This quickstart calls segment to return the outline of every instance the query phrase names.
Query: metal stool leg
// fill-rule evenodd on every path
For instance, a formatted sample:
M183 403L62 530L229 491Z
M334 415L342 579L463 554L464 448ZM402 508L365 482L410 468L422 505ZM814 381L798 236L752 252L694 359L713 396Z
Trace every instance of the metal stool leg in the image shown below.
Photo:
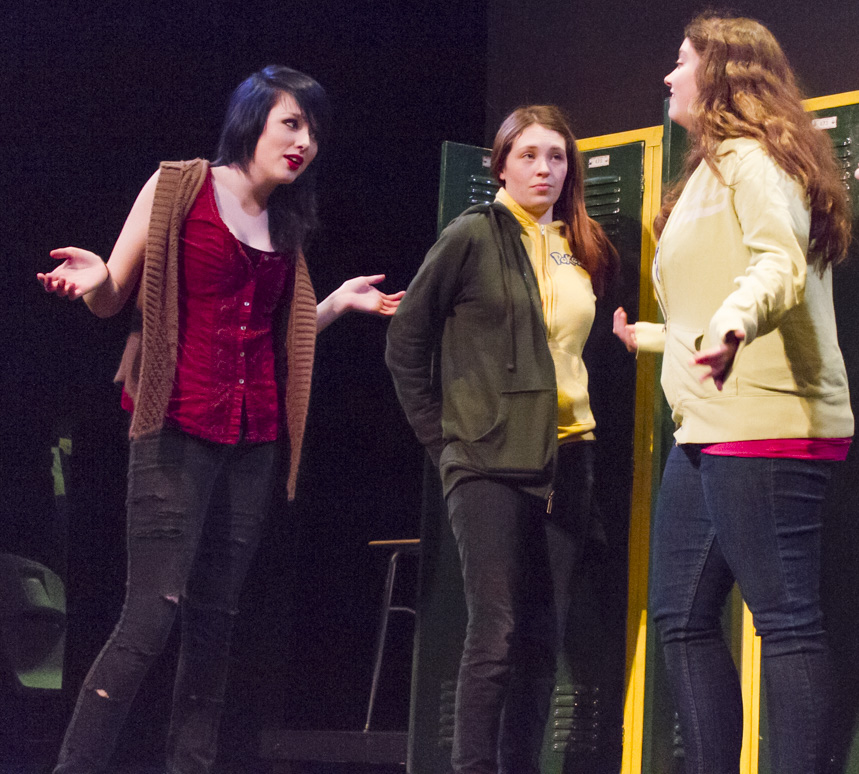
M415 539L371 541L369 546L394 549L389 559L388 570L383 593L382 606L375 650L374 667L365 725L364 732L369 732L379 682L389 620L391 612L405 612L416 618L416 609L403 606L392 606L391 603L397 568L399 558L401 554L416 555L420 552L420 539Z
M385 642L388 622L391 609L391 600L400 550L395 550L390 557L387 575L383 595L383 601L375 651L374 668L364 731L369 732L380 675Z

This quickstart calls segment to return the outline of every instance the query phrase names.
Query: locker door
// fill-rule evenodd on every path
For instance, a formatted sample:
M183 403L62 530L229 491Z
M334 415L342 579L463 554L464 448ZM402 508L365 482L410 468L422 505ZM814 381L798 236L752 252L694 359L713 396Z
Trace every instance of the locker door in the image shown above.
M427 457L424 472L421 530L421 560L419 572L417 615L413 661L407 769L410 774L443 774L449 770L452 744L455 687L467 620L457 548L448 521L438 471ZM497 187L489 171L490 150L445 141L442 147L438 225L439 234L448 223L473 204L493 202Z
M575 588L564 645L558 661L558 670L543 755L543 771L570 774L617 773L621 763L627 614L629 514L632 476L635 363L611 332L611 316L618 304L637 317L639 302L639 268L641 262L644 140L613 146L610 139L605 145L584 151L587 176L585 188L587 213L601 224L621 256L621 278L612 292L598 302L595 320L584 354L589 378L589 393L596 422L594 527L583 565L575 580Z
M631 142L625 146L588 152L587 204L590 214L600 221L622 254L623 277L616 294L599 305L592 337L585 354L594 397L598 426L597 496L602 516L595 529L595 538L571 613L571 624L559 664L558 687L554 695L553 718L545 740L543 772L615 773L620 766L623 707L630 482L632 474L632 427L635 363L611 336L611 314L616 304L623 303L632 315L637 313L642 242L641 221L644 142ZM457 552L447 519L437 472L429 462L425 468L421 537L422 551L412 683L408 769L413 774L441 774L449 769L455 684L466 619ZM492 201L497 187L489 173L489 150L445 142L442 153L438 231L472 203Z
M438 236L447 224L472 205L493 202L498 186L492 176L490 169L491 150L452 142L444 142L442 148L442 153L437 231Z
M822 597L826 626L830 636L834 670L834 710L829 729L832 764L830 771L859 774L859 746L856 742L857 715L859 710L859 582L859 450L855 443L845 464L837 466L829 492L823 519ZM859 275L859 183L854 176L859 160L859 91L809 101L805 107L815 112L817 126L829 134L842 167L845 186L852 198L854 239L847 261L835 269L833 283L839 341L847 368L854 416L859 417ZM759 771L763 774L770 772L768 756L762 742ZM766 736L766 715L762 712L761 733Z

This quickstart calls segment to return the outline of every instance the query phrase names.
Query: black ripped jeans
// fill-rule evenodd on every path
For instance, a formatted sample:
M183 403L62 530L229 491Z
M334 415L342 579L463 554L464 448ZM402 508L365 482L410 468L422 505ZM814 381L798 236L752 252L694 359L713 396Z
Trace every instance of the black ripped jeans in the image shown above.
M55 774L95 774L106 770L120 730L142 680L167 641L178 610L181 617L181 644L167 747L167 774L207 774L214 761L225 689L231 636L239 593L258 544L262 525L270 503L278 449L275 443L226 445L205 441L169 427L160 432L131 442L128 482L128 576L125 601L120 620L86 678L60 752Z

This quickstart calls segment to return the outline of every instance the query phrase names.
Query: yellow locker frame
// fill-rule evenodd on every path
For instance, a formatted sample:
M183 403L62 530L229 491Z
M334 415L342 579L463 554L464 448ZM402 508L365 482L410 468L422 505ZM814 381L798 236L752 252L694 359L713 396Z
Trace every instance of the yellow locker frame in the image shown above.
M654 358L643 358L638 361L636 372L635 423L633 442L634 466L630 515L626 674L626 693L624 701L622 773L641 771L644 703L650 515L654 423L653 417L656 383ZM642 228L640 275L639 314L641 319L656 320L658 311L650 277L650 269L656 246L652 224L660 206L662 162L662 126L581 139L577 144L581 151L600 150L636 142L644 142Z

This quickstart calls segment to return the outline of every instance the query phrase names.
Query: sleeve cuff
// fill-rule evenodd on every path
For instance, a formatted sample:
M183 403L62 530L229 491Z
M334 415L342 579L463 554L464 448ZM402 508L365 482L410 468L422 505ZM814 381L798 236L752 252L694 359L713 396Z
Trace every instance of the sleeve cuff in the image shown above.
M663 324L639 321L634 324L634 330L638 351L642 352L663 353L665 345L665 327Z

